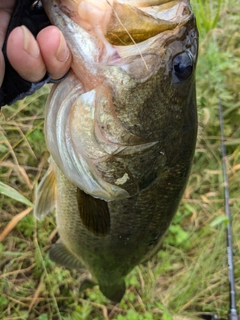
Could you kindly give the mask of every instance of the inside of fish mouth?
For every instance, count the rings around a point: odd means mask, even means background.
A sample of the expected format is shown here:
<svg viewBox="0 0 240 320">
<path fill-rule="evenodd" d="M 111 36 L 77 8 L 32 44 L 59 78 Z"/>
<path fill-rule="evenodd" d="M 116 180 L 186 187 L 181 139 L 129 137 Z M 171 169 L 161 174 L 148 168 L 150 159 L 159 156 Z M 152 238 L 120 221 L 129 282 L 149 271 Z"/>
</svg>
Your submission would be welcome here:
<svg viewBox="0 0 240 320">
<path fill-rule="evenodd" d="M 182 20 L 186 20 L 191 13 L 186 0 L 128 0 L 124 1 L 106 0 L 62 0 L 62 2 L 71 3 L 75 2 L 79 18 L 77 22 L 84 29 L 89 32 L 94 34 L 104 42 L 107 40 L 111 45 L 122 46 L 138 43 L 153 37 L 165 31 L 172 30 L 177 27 Z"/>
</svg>

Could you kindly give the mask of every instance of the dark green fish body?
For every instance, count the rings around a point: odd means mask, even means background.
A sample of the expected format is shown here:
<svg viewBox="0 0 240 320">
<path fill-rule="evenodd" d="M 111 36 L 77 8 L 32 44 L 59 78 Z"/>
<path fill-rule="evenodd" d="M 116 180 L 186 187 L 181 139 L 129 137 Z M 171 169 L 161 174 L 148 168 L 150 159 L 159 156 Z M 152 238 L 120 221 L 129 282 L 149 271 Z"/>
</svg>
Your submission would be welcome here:
<svg viewBox="0 0 240 320">
<path fill-rule="evenodd" d="M 167 6 L 158 24 L 165 27 L 161 33 L 141 42 L 137 33 L 138 44 L 122 46 L 112 44 L 107 32 L 103 41 L 101 34 L 94 38 L 92 33 L 97 28 L 91 21 L 92 31 L 76 23 L 76 16 L 62 7 L 62 2 L 57 0 L 54 8 L 43 1 L 50 19 L 61 28 L 72 52 L 74 58 L 71 75 L 54 88 L 49 98 L 46 115 L 46 138 L 48 147 L 51 154 L 49 170 L 39 186 L 34 214 L 40 219 L 56 206 L 57 225 L 62 242 L 54 246 L 50 252 L 51 259 L 70 268 L 79 268 L 83 265 L 90 271 L 93 283 L 99 284 L 101 290 L 105 296 L 114 301 L 120 301 L 125 291 L 124 277 L 138 264 L 148 260 L 159 251 L 164 236 L 175 213 L 187 182 L 195 149 L 197 130 L 197 120 L 195 82 L 194 74 L 197 56 L 197 33 L 194 16 L 187 1 L 174 2 L 165 1 Z M 161 21 L 172 15 L 170 27 Z M 144 11 L 144 18 L 152 12 L 152 7 Z M 112 5 L 119 13 L 118 2 L 112 1 Z M 73 11 L 77 1 L 69 0 Z M 131 7 L 137 1 L 130 1 Z M 115 28 L 112 22 L 111 31 Z M 136 8 L 137 15 L 140 9 Z"/>
</svg>

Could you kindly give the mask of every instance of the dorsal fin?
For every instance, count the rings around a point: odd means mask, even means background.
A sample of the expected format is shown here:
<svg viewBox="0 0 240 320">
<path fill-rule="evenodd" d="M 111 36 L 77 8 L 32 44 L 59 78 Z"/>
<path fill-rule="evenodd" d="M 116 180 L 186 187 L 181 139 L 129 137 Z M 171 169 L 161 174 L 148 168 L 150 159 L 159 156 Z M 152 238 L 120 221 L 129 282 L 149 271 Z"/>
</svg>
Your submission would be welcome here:
<svg viewBox="0 0 240 320">
<path fill-rule="evenodd" d="M 82 262 L 70 252 L 63 243 L 57 243 L 50 249 L 49 254 L 50 259 L 56 263 L 66 267 L 70 269 L 78 269 L 83 268 Z"/>
<path fill-rule="evenodd" d="M 53 211 L 56 205 L 56 182 L 54 173 L 51 167 L 51 165 L 42 179 L 36 191 L 36 198 L 34 208 L 34 215 L 39 221 L 49 213 Z"/>
<path fill-rule="evenodd" d="M 77 191 L 77 197 L 78 207 L 80 215 L 82 222 L 87 229 L 88 230 L 99 236 L 104 236 L 110 233 L 110 216 L 108 207 L 107 202 L 103 201 L 104 200 L 94 198 L 84 192 L 78 188 Z"/>
</svg>

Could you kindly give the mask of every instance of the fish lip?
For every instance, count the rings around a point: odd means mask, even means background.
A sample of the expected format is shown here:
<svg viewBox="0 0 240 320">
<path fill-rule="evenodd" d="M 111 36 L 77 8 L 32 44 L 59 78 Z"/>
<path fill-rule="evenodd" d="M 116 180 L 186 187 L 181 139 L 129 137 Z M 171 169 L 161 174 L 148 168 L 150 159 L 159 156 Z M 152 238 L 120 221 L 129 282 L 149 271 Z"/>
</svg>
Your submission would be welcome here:
<svg viewBox="0 0 240 320">
<path fill-rule="evenodd" d="M 131 8 L 136 9 L 137 11 L 150 16 L 154 20 L 158 20 L 160 25 L 165 25 L 164 30 L 158 32 L 159 35 L 163 31 L 171 30 L 178 25 L 184 24 L 193 14 L 190 4 L 190 0 L 132 0 L 113 0 L 108 2 L 109 6 L 112 7 L 112 11 L 110 20 L 112 20 L 113 16 L 117 16 L 117 20 L 121 20 L 121 16 L 120 16 L 117 8 L 124 7 L 123 12 L 126 10 L 123 16 L 127 16 L 127 20 L 131 20 L 131 16 L 126 12 Z M 72 2 L 76 3 L 76 9 L 71 9 L 64 5 L 64 0 L 54 0 L 54 1 L 62 12 L 66 15 L 73 21 L 80 25 L 77 17 L 78 13 L 74 11 L 77 10 L 77 4 L 79 0 Z M 111 21 L 105 22 L 105 26 L 102 31 L 104 37 L 109 31 L 112 27 L 111 25 Z M 135 26 L 136 30 L 142 27 L 141 23 L 137 26 Z M 119 23 L 123 25 L 125 30 L 125 22 L 123 18 L 123 24 L 122 21 Z M 45 8 L 47 0 L 42 0 L 44 6 Z M 128 28 L 128 24 L 126 20 L 126 29 Z M 141 5 L 141 3 L 148 3 L 145 5 Z M 117 44 L 110 41 L 110 44 Z M 113 33 L 115 28 L 113 27 Z M 89 31 L 85 29 L 87 32 Z M 108 36 L 107 39 L 108 42 Z"/>
<path fill-rule="evenodd" d="M 193 14 L 189 0 L 176 0 L 168 1 L 170 0 L 162 1 L 160 0 L 160 5 L 156 5 L 152 6 L 148 5 L 141 7 L 137 5 L 139 1 L 114 1 L 112 6 L 113 10 L 111 17 L 106 26 L 105 33 L 105 38 L 111 45 L 118 46 L 125 46 L 142 42 L 166 31 L 170 31 L 182 26 L 189 20 L 192 18 Z M 153 0 L 151 1 L 157 2 Z"/>
<path fill-rule="evenodd" d="M 193 14 L 193 12 L 191 8 L 190 1 L 188 0 L 170 0 L 172 1 L 165 0 L 167 1 L 163 2 L 158 6 L 148 7 L 146 9 L 140 8 L 146 12 L 150 12 L 148 11 L 151 10 L 158 9 L 159 14 L 155 17 L 166 21 L 170 21 L 172 22 L 175 20 L 182 20 L 185 22 L 187 17 L 187 21 Z M 171 18 L 171 14 L 168 13 L 175 8 L 176 12 L 175 13 L 173 12 Z"/>
</svg>

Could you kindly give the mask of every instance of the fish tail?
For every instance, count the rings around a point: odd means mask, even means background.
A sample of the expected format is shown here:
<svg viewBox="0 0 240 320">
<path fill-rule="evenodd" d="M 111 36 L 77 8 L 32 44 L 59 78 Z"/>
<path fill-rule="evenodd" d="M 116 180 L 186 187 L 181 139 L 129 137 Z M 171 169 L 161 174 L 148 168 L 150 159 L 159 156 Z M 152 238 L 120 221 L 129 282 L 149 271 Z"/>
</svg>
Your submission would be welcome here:
<svg viewBox="0 0 240 320">
<path fill-rule="evenodd" d="M 122 278 L 119 282 L 112 284 L 100 284 L 100 289 L 103 294 L 110 300 L 117 303 L 121 301 L 122 298 L 125 293 L 126 287 L 125 282 Z"/>
</svg>

